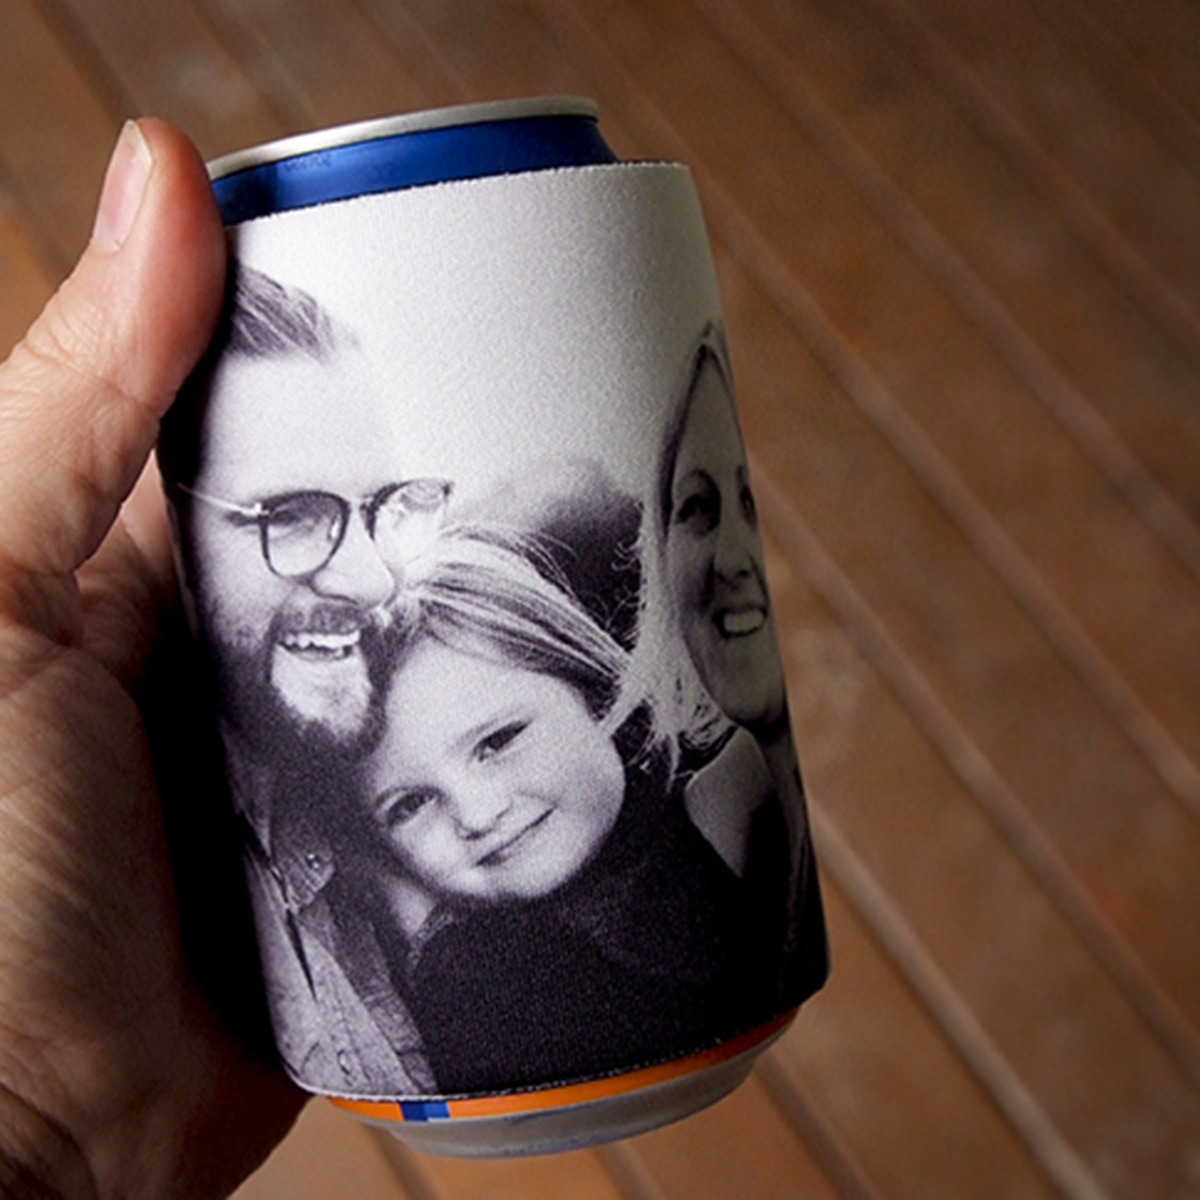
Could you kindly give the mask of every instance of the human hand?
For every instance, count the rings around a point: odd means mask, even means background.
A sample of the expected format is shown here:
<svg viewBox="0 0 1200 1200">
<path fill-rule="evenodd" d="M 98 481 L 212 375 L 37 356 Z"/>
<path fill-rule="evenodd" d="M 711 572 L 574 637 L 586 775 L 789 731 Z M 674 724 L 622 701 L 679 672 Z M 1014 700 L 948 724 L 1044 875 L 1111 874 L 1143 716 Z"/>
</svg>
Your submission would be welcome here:
<svg viewBox="0 0 1200 1200">
<path fill-rule="evenodd" d="M 162 413 L 211 335 L 222 294 L 225 259 L 220 222 L 200 158 L 181 134 L 159 121 L 126 126 L 110 166 L 91 243 L 74 272 L 0 371 L 0 1194 L 22 1196 L 188 1198 L 226 1195 L 261 1160 L 294 1119 L 303 1099 L 272 1064 L 258 1060 L 231 1031 L 237 1019 L 213 1006 L 189 971 L 148 736 L 139 706 L 173 577 L 162 497 L 147 463 Z"/>
</svg>

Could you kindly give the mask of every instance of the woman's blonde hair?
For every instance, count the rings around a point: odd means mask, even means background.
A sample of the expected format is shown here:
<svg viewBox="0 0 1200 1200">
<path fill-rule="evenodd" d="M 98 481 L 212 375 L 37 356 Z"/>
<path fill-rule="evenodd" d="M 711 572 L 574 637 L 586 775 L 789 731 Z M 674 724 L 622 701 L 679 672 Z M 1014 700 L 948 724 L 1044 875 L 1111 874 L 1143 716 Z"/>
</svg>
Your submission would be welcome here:
<svg viewBox="0 0 1200 1200">
<path fill-rule="evenodd" d="M 638 681 L 654 711 L 655 726 L 674 746 L 703 750 L 716 744 L 729 732 L 730 722 L 703 684 L 683 637 L 681 615 L 676 608 L 666 572 L 666 545 L 672 513 L 672 489 L 677 459 L 698 384 L 707 370 L 716 370 L 732 396 L 732 375 L 723 331 L 717 323 L 706 324 L 687 358 L 665 426 L 649 506 L 643 516 L 638 548 L 641 576 L 637 638 L 629 674 Z"/>
</svg>

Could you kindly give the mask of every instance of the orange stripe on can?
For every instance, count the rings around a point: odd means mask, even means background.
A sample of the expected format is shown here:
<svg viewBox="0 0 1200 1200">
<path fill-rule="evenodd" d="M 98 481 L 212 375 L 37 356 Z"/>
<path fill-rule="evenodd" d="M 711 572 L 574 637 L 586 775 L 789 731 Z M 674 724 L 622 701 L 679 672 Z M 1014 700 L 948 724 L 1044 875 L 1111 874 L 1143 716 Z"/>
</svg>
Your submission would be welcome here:
<svg viewBox="0 0 1200 1200">
<path fill-rule="evenodd" d="M 613 1076 L 526 1092 L 415 1102 L 364 1100 L 330 1097 L 333 1104 L 360 1117 L 390 1121 L 421 1121 L 504 1116 L 570 1106 L 635 1091 L 684 1076 L 734 1058 L 776 1035 L 794 1018 L 797 1010 L 792 1009 L 762 1026 L 710 1048 L 676 1059 Z M 430 1112 L 444 1105 L 444 1112 Z"/>
</svg>

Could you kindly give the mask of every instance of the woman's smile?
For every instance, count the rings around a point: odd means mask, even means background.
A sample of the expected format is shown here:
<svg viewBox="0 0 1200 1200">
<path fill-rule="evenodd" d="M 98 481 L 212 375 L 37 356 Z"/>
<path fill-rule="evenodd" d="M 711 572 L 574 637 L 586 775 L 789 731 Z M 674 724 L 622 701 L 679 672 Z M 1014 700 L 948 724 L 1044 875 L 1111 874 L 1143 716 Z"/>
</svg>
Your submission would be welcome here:
<svg viewBox="0 0 1200 1200">
<path fill-rule="evenodd" d="M 725 638 L 738 638 L 753 635 L 767 627 L 767 613 L 765 607 L 754 605 L 739 608 L 718 609 L 714 615 L 713 620 L 720 635 Z"/>
</svg>

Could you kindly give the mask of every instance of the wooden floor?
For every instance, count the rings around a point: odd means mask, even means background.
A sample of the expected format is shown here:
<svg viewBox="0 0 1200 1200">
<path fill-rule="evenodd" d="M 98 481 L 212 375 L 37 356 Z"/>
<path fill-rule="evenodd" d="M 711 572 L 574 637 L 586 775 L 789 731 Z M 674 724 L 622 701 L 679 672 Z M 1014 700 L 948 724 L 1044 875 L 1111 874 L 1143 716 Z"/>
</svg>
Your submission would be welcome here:
<svg viewBox="0 0 1200 1200">
<path fill-rule="evenodd" d="M 603 129 L 620 155 L 680 158 L 693 166 L 716 248 L 825 885 L 834 959 L 833 979 L 743 1089 L 700 1117 L 608 1149 L 523 1161 L 468 1163 L 417 1156 L 318 1102 L 238 1200 L 448 1200 L 562 1197 L 578 1200 L 1046 1198 L 1157 1200 L 1200 1195 L 1200 2 L 1192 0 L 21 0 L 0 0 L 0 343 L 15 339 L 83 245 L 106 159 L 122 116 L 153 112 L 181 123 L 208 157 L 306 128 L 420 107 L 542 92 L 585 92 L 600 101 Z"/>
</svg>

